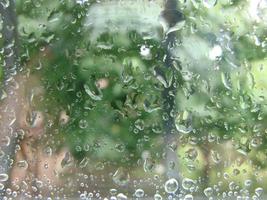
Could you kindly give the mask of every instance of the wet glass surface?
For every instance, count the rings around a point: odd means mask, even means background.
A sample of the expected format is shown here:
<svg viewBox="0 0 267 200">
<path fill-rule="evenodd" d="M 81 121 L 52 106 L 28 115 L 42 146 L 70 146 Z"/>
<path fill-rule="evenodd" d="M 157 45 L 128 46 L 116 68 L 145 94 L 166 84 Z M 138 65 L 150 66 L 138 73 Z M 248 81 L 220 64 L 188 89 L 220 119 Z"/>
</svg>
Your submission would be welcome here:
<svg viewBox="0 0 267 200">
<path fill-rule="evenodd" d="M 0 0 L 0 160 L 0 199 L 89 199 L 115 200 L 138 199 L 171 200 L 216 199 L 257 200 L 266 198 L 267 181 L 267 109 L 266 105 L 267 89 L 266 71 L 267 57 L 267 0 L 261 0 L 112 0 Z"/>
</svg>

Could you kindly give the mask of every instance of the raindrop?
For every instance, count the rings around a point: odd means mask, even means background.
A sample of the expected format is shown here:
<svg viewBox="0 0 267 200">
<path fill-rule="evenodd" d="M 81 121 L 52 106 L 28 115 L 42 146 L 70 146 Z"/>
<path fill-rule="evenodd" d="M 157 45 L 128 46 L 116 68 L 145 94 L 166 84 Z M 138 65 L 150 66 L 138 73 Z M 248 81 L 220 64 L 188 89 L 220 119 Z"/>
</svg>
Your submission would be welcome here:
<svg viewBox="0 0 267 200">
<path fill-rule="evenodd" d="M 185 156 L 186 154 L 186 158 L 188 158 L 188 159 L 193 161 L 197 158 L 198 154 L 198 152 L 195 148 L 191 148 L 187 150 Z"/>
<path fill-rule="evenodd" d="M 3 173 L 1 174 L 0 175 L 0 182 L 4 182 L 8 180 L 9 177 L 8 174 Z"/>
<path fill-rule="evenodd" d="M 203 0 L 203 4 L 206 8 L 210 8 L 214 7 L 217 3 L 217 0 Z"/>
<path fill-rule="evenodd" d="M 117 196 L 117 200 L 127 200 L 128 199 L 127 196 L 122 193 L 119 193 Z"/>
<path fill-rule="evenodd" d="M 245 180 L 244 184 L 246 187 L 250 187 L 252 184 L 252 180 L 248 179 L 249 180 Z"/>
<path fill-rule="evenodd" d="M 124 169 L 121 166 L 120 169 L 119 167 L 115 173 L 114 173 L 112 178 L 115 184 L 120 185 L 118 186 L 123 186 L 127 185 L 130 180 L 130 176 L 128 172 Z"/>
<path fill-rule="evenodd" d="M 142 45 L 140 48 L 140 54 L 144 59 L 149 60 L 152 58 L 151 52 L 150 47 L 149 49 L 146 45 Z"/>
<path fill-rule="evenodd" d="M 213 189 L 210 187 L 206 187 L 208 188 L 204 189 L 204 193 L 206 197 L 211 197 L 213 193 Z"/>
<path fill-rule="evenodd" d="M 101 91 L 98 87 L 94 86 L 94 87 L 90 87 L 88 84 L 84 84 L 84 87 L 85 91 L 93 100 L 98 101 L 102 100 L 103 96 L 102 92 Z M 93 88 L 95 89 L 93 90 L 92 88 Z"/>
<path fill-rule="evenodd" d="M 165 182 L 164 188 L 167 193 L 175 193 L 178 189 L 179 185 L 177 180 L 173 178 L 170 179 Z"/>
<path fill-rule="evenodd" d="M 161 195 L 159 194 L 155 194 L 154 196 L 154 200 L 162 200 L 163 199 Z"/>
<path fill-rule="evenodd" d="M 229 74 L 225 73 L 222 72 L 221 74 L 221 78 L 222 82 L 226 89 L 231 90 L 232 88 L 231 80 Z"/>
<path fill-rule="evenodd" d="M 255 189 L 255 194 L 259 197 L 263 194 L 264 190 L 263 192 L 263 188 L 259 187 Z"/>
<path fill-rule="evenodd" d="M 86 129 L 88 126 L 88 124 L 86 120 L 83 119 L 79 121 L 79 127 L 82 129 Z"/>
<path fill-rule="evenodd" d="M 144 162 L 144 166 L 143 167 L 145 172 L 150 172 L 154 170 L 155 168 L 155 161 L 154 160 L 150 158 L 146 158 Z"/>
<path fill-rule="evenodd" d="M 193 200 L 194 199 L 193 196 L 194 195 L 188 194 L 186 196 L 185 194 L 184 200 Z"/>
<path fill-rule="evenodd" d="M 143 120 L 139 119 L 137 121 L 136 119 L 134 126 L 135 124 L 135 127 L 141 131 L 142 130 L 144 130 L 144 126 L 145 124 Z"/>
<path fill-rule="evenodd" d="M 61 162 L 61 167 L 63 168 L 67 166 L 71 163 L 71 157 L 70 152 L 66 152 L 64 157 L 62 161 Z"/>
<path fill-rule="evenodd" d="M 142 198 L 144 196 L 144 192 L 143 189 L 137 189 L 135 192 L 135 196 L 138 198 Z"/>
<path fill-rule="evenodd" d="M 211 157 L 213 161 L 217 164 L 221 162 L 221 157 L 219 153 L 217 151 L 211 150 Z"/>
<path fill-rule="evenodd" d="M 109 191 L 112 196 L 116 195 L 117 193 L 117 189 L 111 188 L 113 189 L 109 189 L 111 190 Z"/>
<path fill-rule="evenodd" d="M 1 3 L 3 7 L 4 8 L 8 8 L 10 4 L 10 1 L 8 0 L 2 0 Z"/>
<path fill-rule="evenodd" d="M 185 26 L 186 22 L 187 21 L 183 20 L 177 23 L 173 26 L 168 29 L 166 33 L 167 36 L 169 33 L 170 33 L 180 30 Z"/>
<path fill-rule="evenodd" d="M 188 178 L 184 178 L 182 182 L 182 187 L 186 190 L 190 190 L 194 187 L 196 182 L 193 180 Z"/>
<path fill-rule="evenodd" d="M 25 160 L 21 160 L 23 161 L 18 161 L 17 165 L 19 168 L 26 169 L 28 168 L 28 162 Z"/>
<path fill-rule="evenodd" d="M 184 112 L 179 113 L 175 119 L 175 125 L 177 130 L 181 133 L 187 134 L 191 132 L 193 130 L 192 125 L 192 117 L 190 113 L 186 111 L 182 111 Z"/>
<path fill-rule="evenodd" d="M 215 45 L 209 52 L 209 58 L 212 60 L 220 60 L 223 53 L 222 49 L 220 45 Z"/>
</svg>

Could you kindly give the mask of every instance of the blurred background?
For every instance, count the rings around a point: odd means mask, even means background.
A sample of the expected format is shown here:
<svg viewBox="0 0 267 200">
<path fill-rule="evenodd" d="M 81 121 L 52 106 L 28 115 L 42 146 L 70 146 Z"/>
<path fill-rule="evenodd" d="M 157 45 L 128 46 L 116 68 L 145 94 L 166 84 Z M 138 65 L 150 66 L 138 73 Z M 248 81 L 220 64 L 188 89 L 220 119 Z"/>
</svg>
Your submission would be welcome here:
<svg viewBox="0 0 267 200">
<path fill-rule="evenodd" d="M 1 20 L 0 25 L 0 76 L 1 80 L 0 131 L 0 192 L 3 198 L 26 199 L 156 199 L 264 199 L 264 192 L 267 188 L 267 100 L 267 52 L 267 0 L 113 0 L 1 0 L 0 5 Z"/>
</svg>

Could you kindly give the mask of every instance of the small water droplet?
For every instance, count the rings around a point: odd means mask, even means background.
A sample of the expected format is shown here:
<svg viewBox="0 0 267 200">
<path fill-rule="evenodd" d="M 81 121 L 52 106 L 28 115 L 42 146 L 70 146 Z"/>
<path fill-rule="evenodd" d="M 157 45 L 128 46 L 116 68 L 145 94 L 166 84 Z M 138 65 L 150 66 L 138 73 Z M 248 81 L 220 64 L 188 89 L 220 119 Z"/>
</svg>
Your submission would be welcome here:
<svg viewBox="0 0 267 200">
<path fill-rule="evenodd" d="M 194 199 L 193 196 L 194 195 L 188 194 L 186 196 L 185 194 L 184 200 L 193 200 Z"/>
<path fill-rule="evenodd" d="M 86 129 L 88 126 L 88 124 L 86 120 L 83 119 L 79 121 L 79 127 L 82 129 Z"/>
<path fill-rule="evenodd" d="M 28 168 L 28 162 L 25 160 L 21 160 L 23 161 L 18 161 L 17 165 L 19 168 L 26 169 Z"/>
<path fill-rule="evenodd" d="M 1 174 L 0 175 L 0 182 L 4 182 L 8 180 L 9 177 L 8 174 L 3 173 Z"/>
<path fill-rule="evenodd" d="M 127 196 L 122 193 L 119 193 L 117 196 L 117 200 L 127 200 Z"/>
<path fill-rule="evenodd" d="M 206 8 L 210 8 L 214 7 L 217 3 L 217 0 L 203 0 L 203 4 Z"/>
</svg>

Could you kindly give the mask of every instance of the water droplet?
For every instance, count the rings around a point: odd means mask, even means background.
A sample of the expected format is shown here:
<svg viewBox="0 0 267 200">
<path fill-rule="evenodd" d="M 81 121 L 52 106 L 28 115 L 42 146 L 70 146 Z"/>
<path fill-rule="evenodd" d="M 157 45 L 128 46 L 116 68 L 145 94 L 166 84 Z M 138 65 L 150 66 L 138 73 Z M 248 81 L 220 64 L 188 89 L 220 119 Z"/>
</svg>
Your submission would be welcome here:
<svg viewBox="0 0 267 200">
<path fill-rule="evenodd" d="M 67 166 L 71 163 L 71 157 L 70 152 L 66 152 L 64 157 L 62 161 L 61 162 L 61 167 L 63 168 Z"/>
<path fill-rule="evenodd" d="M 187 150 L 185 156 L 186 154 L 186 158 L 188 158 L 188 159 L 193 161 L 197 158 L 198 154 L 198 152 L 195 148 L 191 148 Z"/>
<path fill-rule="evenodd" d="M 140 130 L 144 130 L 144 126 L 145 124 L 143 120 L 139 119 L 137 120 L 136 120 L 134 124 L 136 128 Z"/>
<path fill-rule="evenodd" d="M 116 195 L 117 193 L 117 189 L 111 188 L 113 189 L 109 189 L 111 190 L 109 191 L 112 196 Z"/>
<path fill-rule="evenodd" d="M 217 151 L 211 150 L 211 157 L 213 161 L 217 164 L 221 162 L 221 156 Z"/>
<path fill-rule="evenodd" d="M 93 100 L 98 101 L 102 100 L 103 96 L 102 92 L 101 91 L 98 87 L 95 86 L 97 85 L 93 86 L 90 87 L 89 84 L 84 84 L 84 87 L 85 91 Z"/>
<path fill-rule="evenodd" d="M 184 112 L 179 113 L 175 119 L 175 125 L 177 130 L 181 133 L 187 134 L 191 132 L 193 130 L 192 125 L 192 117 L 190 113 L 186 111 L 182 111 Z"/>
<path fill-rule="evenodd" d="M 246 187 L 250 187 L 252 184 L 252 180 L 248 179 L 249 180 L 245 180 L 244 184 Z"/>
<path fill-rule="evenodd" d="M 1 174 L 0 175 L 0 182 L 4 182 L 8 180 L 9 177 L 8 174 L 3 173 Z"/>
<path fill-rule="evenodd" d="M 135 196 L 138 198 L 142 198 L 144 196 L 144 192 L 143 189 L 137 189 L 135 192 Z"/>
<path fill-rule="evenodd" d="M 159 194 L 155 194 L 154 196 L 154 200 L 162 200 L 163 199 L 161 195 Z"/>
<path fill-rule="evenodd" d="M 9 146 L 10 144 L 10 140 L 11 142 L 10 137 L 6 136 L 4 136 L 1 140 L 1 144 L 3 144 L 5 146 Z"/>
<path fill-rule="evenodd" d="M 213 193 L 213 189 L 210 187 L 206 187 L 208 188 L 204 189 L 204 193 L 206 197 L 211 197 Z"/>
<path fill-rule="evenodd" d="M 193 200 L 194 199 L 193 196 L 194 195 L 188 194 L 186 196 L 185 194 L 184 200 Z"/>
<path fill-rule="evenodd" d="M 154 160 L 150 158 L 146 158 L 144 162 L 144 166 L 143 167 L 145 172 L 150 172 L 154 170 L 155 168 L 155 161 Z"/>
<path fill-rule="evenodd" d="M 167 193 L 175 193 L 178 189 L 179 185 L 177 180 L 173 178 L 170 179 L 165 182 L 164 188 Z"/>
<path fill-rule="evenodd" d="M 231 79 L 229 74 L 227 73 L 222 72 L 221 74 L 221 78 L 222 82 L 226 89 L 231 90 L 232 88 Z"/>
<path fill-rule="evenodd" d="M 114 173 L 112 178 L 115 184 L 120 185 L 118 186 L 123 186 L 127 185 L 130 180 L 130 176 L 128 172 L 124 169 L 121 166 L 120 169 L 119 167 L 115 173 Z"/>
<path fill-rule="evenodd" d="M 186 23 L 185 22 L 187 21 L 183 20 L 177 23 L 173 26 L 168 29 L 166 33 L 167 36 L 168 34 L 179 30 L 180 30 L 184 27 Z"/>
<path fill-rule="evenodd" d="M 23 161 L 18 161 L 17 164 L 18 167 L 23 169 L 27 169 L 28 167 L 28 162 L 25 160 L 21 160 Z"/>
<path fill-rule="evenodd" d="M 259 198 L 263 193 L 264 192 L 263 188 L 259 187 L 255 189 L 255 193 Z"/>
<path fill-rule="evenodd" d="M 117 196 L 117 200 L 127 200 L 127 196 L 122 193 L 119 193 Z"/>
<path fill-rule="evenodd" d="M 189 190 L 194 189 L 194 187 L 196 183 L 194 180 L 188 178 L 184 178 L 182 182 L 182 186 L 185 190 Z"/>
<path fill-rule="evenodd" d="M 79 127 L 82 129 L 86 129 L 88 126 L 88 124 L 86 120 L 83 119 L 79 121 Z"/>
<path fill-rule="evenodd" d="M 203 0 L 203 5 L 208 8 L 212 8 L 213 7 L 217 4 L 217 0 Z"/>
<path fill-rule="evenodd" d="M 145 45 L 142 45 L 140 48 L 140 54 L 144 59 L 149 60 L 152 58 L 151 52 L 150 48 Z"/>
<path fill-rule="evenodd" d="M 220 60 L 223 53 L 222 49 L 220 45 L 215 45 L 209 52 L 209 58 L 212 60 Z"/>
</svg>

